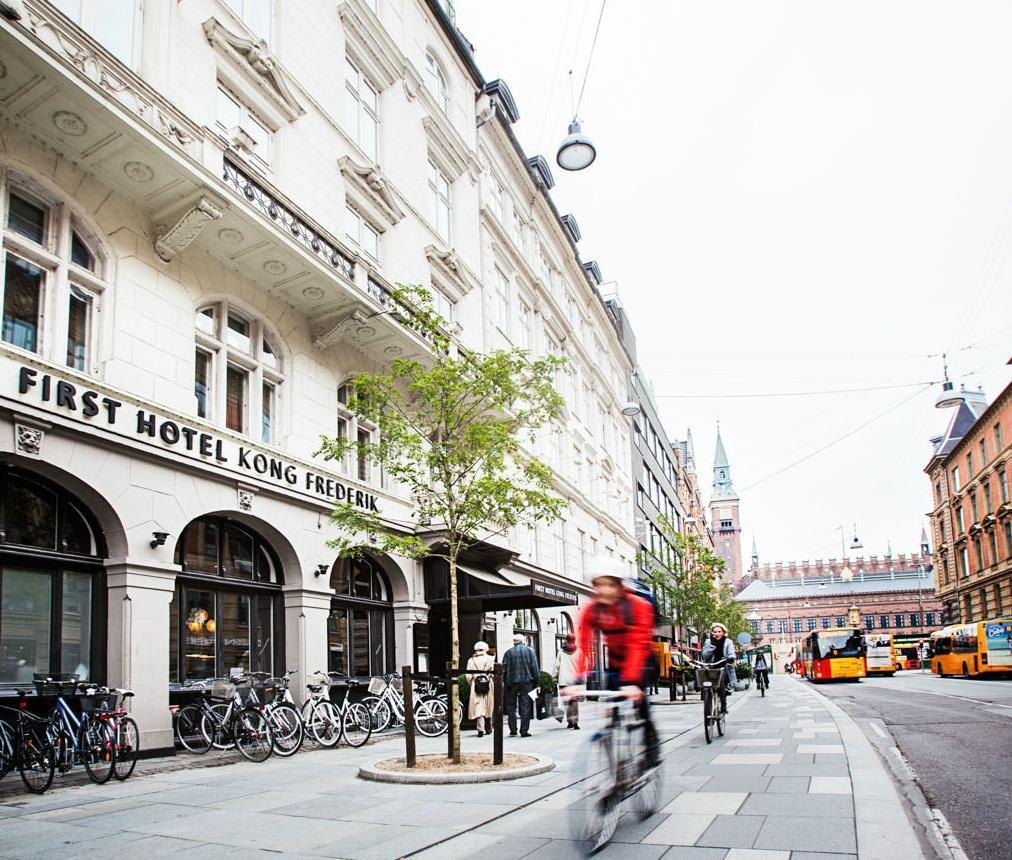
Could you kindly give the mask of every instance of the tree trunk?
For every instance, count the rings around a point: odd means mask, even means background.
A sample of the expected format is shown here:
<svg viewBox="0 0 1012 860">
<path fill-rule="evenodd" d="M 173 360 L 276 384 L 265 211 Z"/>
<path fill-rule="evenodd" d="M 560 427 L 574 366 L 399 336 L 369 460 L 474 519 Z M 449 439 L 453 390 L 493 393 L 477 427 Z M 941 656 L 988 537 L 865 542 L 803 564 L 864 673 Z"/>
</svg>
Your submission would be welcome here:
<svg viewBox="0 0 1012 860">
<path fill-rule="evenodd" d="M 456 667 L 460 660 L 459 653 L 458 604 L 456 554 L 451 548 L 449 563 L 450 593 L 451 656 L 450 660 L 451 666 Z M 459 688 L 456 677 L 453 673 L 448 680 L 449 686 L 449 717 L 448 729 L 451 739 L 452 760 L 454 764 L 461 764 L 460 724 L 456 721 L 456 717 L 459 700 Z"/>
</svg>

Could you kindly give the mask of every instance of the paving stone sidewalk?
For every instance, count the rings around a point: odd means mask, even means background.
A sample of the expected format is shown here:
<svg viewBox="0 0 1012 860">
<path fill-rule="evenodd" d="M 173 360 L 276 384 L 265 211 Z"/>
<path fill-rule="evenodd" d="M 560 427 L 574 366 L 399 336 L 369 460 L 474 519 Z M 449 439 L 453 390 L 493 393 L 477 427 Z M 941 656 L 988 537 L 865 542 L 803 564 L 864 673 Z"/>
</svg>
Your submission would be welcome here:
<svg viewBox="0 0 1012 860">
<path fill-rule="evenodd" d="M 581 746 L 594 722 L 586 712 L 581 732 L 570 732 L 551 720 L 534 723 L 532 739 L 507 738 L 507 750 L 530 750 L 550 756 L 558 764 L 552 772 L 526 779 L 485 785 L 403 786 L 364 782 L 355 776 L 360 763 L 403 752 L 403 739 L 393 739 L 358 750 L 320 750 L 256 765 L 244 762 L 221 767 L 163 771 L 118 784 L 54 789 L 44 796 L 8 795 L 0 803 L 0 857 L 33 858 L 166 856 L 205 848 L 217 856 L 256 857 L 281 854 L 288 857 L 397 858 L 411 854 L 441 860 L 482 855 L 500 858 L 564 858 L 581 856 L 568 837 L 567 807 L 582 797 L 571 785 L 578 777 Z M 752 860 L 873 860 L 922 856 L 886 770 L 860 731 L 836 706 L 794 678 L 777 676 L 767 697 L 735 695 L 725 737 L 705 745 L 699 704 L 654 708 L 666 752 L 660 812 L 644 821 L 625 812 L 612 843 L 598 857 Z M 464 749 L 490 749 L 489 740 L 467 735 Z M 445 738 L 421 743 L 420 752 L 445 749 Z M 855 783 L 863 800 L 854 801 Z"/>
</svg>

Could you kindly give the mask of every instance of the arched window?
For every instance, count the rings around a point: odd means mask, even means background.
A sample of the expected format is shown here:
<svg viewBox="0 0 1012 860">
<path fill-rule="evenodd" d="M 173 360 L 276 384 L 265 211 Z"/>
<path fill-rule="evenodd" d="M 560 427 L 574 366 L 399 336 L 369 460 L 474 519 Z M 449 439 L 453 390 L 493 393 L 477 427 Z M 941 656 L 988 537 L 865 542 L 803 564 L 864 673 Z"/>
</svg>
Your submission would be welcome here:
<svg viewBox="0 0 1012 860">
<path fill-rule="evenodd" d="M 105 258 L 98 243 L 66 202 L 14 173 L 0 170 L 0 205 L 3 217 L 0 223 L 4 261 L 2 281 L 3 293 L 2 340 L 13 346 L 83 372 L 91 372 L 96 364 L 96 333 L 102 295 L 107 287 Z"/>
<path fill-rule="evenodd" d="M 449 107 L 449 97 L 446 79 L 441 67 L 435 58 L 431 51 L 427 51 L 425 58 L 426 67 L 425 72 L 425 79 L 426 87 L 443 113 L 448 115 Z"/>
<path fill-rule="evenodd" d="M 252 530 L 226 518 L 208 516 L 192 521 L 182 532 L 176 546 L 175 561 L 182 566 L 170 608 L 170 681 L 184 683 L 188 681 L 224 676 L 234 669 L 272 673 L 283 661 L 283 628 L 281 586 L 284 579 L 278 558 L 268 543 Z"/>
<path fill-rule="evenodd" d="M 533 649 L 537 655 L 540 665 L 540 623 L 535 611 L 531 609 L 517 609 L 514 623 L 514 634 L 524 635 L 525 643 Z"/>
<path fill-rule="evenodd" d="M 394 658 L 392 597 L 388 581 L 376 561 L 368 557 L 360 559 L 338 559 L 333 568 L 330 583 L 335 592 L 328 621 L 328 670 L 350 676 L 363 677 L 379 675 L 392 671 Z"/>
<path fill-rule="evenodd" d="M 4 467 L 0 471 L 0 683 L 32 681 L 34 673 L 75 673 L 82 679 L 105 680 L 102 659 L 104 652 L 105 606 L 104 572 L 101 560 L 105 555 L 104 541 L 98 526 L 83 504 L 60 487 L 30 472 Z"/>
<path fill-rule="evenodd" d="M 195 321 L 196 341 L 194 389 L 197 415 L 268 444 L 274 444 L 279 440 L 278 421 L 280 400 L 285 374 L 278 341 L 262 321 L 222 300 L 205 305 L 198 310 Z"/>
<path fill-rule="evenodd" d="M 574 626 L 571 617 L 563 611 L 559 616 L 556 623 L 556 654 L 559 652 L 569 636 L 575 634 Z"/>
</svg>

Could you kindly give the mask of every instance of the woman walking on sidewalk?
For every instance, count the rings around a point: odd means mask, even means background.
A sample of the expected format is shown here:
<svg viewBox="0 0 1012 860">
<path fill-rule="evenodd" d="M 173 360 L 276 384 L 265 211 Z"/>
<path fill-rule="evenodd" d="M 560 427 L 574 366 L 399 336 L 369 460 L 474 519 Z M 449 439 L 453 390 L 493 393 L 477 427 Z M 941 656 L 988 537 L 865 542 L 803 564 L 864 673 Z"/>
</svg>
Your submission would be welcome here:
<svg viewBox="0 0 1012 860">
<path fill-rule="evenodd" d="M 488 652 L 488 645 L 483 641 L 479 641 L 474 644 L 474 652 L 467 662 L 466 670 L 485 673 L 470 676 L 470 693 L 468 718 L 476 720 L 477 736 L 482 738 L 485 733 L 487 719 L 490 732 L 494 698 L 491 674 L 494 670 L 495 660 Z"/>
</svg>

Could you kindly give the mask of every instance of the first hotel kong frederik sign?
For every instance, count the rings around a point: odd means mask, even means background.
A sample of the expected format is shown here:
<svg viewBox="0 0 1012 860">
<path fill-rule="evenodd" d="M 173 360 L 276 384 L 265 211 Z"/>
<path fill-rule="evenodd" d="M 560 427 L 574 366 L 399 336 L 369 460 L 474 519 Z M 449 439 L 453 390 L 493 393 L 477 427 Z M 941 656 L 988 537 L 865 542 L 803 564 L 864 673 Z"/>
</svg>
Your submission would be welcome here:
<svg viewBox="0 0 1012 860">
<path fill-rule="evenodd" d="M 228 471 L 259 477 L 323 499 L 349 503 L 366 510 L 378 512 L 377 498 L 374 494 L 253 447 L 239 444 L 229 438 L 192 427 L 144 408 L 129 404 L 102 393 L 59 378 L 50 373 L 23 365 L 17 367 L 17 394 L 21 401 L 94 425 L 99 425 L 120 436 L 135 437 L 146 443 Z"/>
</svg>

